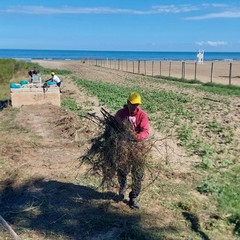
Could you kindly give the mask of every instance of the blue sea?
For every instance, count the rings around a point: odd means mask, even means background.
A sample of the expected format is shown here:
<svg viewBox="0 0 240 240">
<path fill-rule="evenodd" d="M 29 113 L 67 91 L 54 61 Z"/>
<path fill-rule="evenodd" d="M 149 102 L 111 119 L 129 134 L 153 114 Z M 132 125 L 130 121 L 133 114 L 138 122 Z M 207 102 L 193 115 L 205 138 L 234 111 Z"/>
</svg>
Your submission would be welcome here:
<svg viewBox="0 0 240 240">
<path fill-rule="evenodd" d="M 130 51 L 110 51 L 76 50 L 40 50 L 6 49 L 0 49 L 0 58 L 10 58 L 28 60 L 40 59 L 51 60 L 73 60 L 92 59 L 127 60 L 154 60 L 158 61 L 162 60 L 183 61 L 195 61 L 197 58 L 197 52 L 164 52 Z M 240 52 L 204 52 L 204 60 L 209 61 L 225 61 L 240 60 Z"/>
</svg>

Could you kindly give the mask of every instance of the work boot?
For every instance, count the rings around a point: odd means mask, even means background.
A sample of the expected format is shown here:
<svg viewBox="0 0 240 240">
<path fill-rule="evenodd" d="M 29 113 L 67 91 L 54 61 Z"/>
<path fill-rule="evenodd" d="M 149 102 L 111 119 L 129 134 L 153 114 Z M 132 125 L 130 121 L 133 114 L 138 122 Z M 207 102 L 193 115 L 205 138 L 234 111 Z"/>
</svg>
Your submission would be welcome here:
<svg viewBox="0 0 240 240">
<path fill-rule="evenodd" d="M 123 201 L 125 196 L 123 195 L 125 194 L 119 194 L 118 197 L 118 201 Z"/>
<path fill-rule="evenodd" d="M 126 189 L 127 188 L 120 188 L 118 197 L 118 201 L 123 201 L 125 197 Z"/>
<path fill-rule="evenodd" d="M 139 203 L 138 203 L 136 198 L 130 198 L 129 205 L 131 208 L 140 209 L 140 207 Z"/>
</svg>

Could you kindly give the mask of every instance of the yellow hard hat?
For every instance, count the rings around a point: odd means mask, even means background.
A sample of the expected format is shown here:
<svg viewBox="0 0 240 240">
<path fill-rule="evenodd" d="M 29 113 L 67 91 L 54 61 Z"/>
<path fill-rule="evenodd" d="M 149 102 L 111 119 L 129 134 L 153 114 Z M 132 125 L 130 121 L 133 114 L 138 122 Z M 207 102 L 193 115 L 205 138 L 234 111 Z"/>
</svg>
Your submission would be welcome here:
<svg viewBox="0 0 240 240">
<path fill-rule="evenodd" d="M 51 75 L 55 75 L 55 72 L 51 72 Z"/>
<path fill-rule="evenodd" d="M 142 104 L 141 99 L 141 98 L 140 94 L 136 92 L 132 92 L 132 94 L 131 92 L 128 98 L 128 101 L 132 104 Z"/>
</svg>

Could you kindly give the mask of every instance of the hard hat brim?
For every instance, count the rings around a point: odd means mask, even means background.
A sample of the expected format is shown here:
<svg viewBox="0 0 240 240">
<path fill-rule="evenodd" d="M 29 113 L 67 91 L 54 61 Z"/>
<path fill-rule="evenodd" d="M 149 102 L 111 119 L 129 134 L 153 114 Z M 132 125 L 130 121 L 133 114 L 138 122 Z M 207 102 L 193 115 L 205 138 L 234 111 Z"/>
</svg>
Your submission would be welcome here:
<svg viewBox="0 0 240 240">
<path fill-rule="evenodd" d="M 142 104 L 142 102 L 138 100 L 134 100 L 136 99 L 130 101 L 130 100 L 128 101 L 132 104 Z"/>
</svg>

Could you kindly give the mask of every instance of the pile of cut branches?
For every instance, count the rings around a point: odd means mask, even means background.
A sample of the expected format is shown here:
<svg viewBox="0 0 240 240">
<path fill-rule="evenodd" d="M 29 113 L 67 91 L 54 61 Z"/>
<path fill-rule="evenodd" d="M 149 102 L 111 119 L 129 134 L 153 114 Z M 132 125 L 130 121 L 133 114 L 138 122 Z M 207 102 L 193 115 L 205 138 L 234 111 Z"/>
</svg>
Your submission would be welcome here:
<svg viewBox="0 0 240 240">
<path fill-rule="evenodd" d="M 146 163 L 149 156 L 151 145 L 149 141 L 140 141 L 135 138 L 135 133 L 132 127 L 128 122 L 120 122 L 116 120 L 117 119 L 104 109 L 102 107 L 101 112 L 103 115 L 103 119 L 98 118 L 90 114 L 87 118 L 91 117 L 94 121 L 103 126 L 104 130 L 102 134 L 96 138 L 92 139 L 92 144 L 91 148 L 87 151 L 85 155 L 80 158 L 81 163 L 85 163 L 89 164 L 90 168 L 88 172 L 89 173 L 100 176 L 102 178 L 101 187 L 111 187 L 116 185 L 114 181 L 117 169 L 122 166 L 126 165 L 130 167 L 134 165 L 135 168 L 145 168 Z"/>
</svg>

